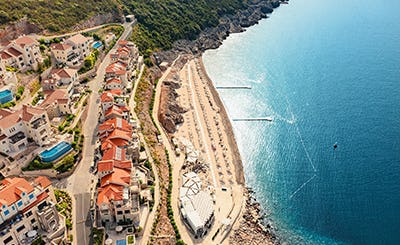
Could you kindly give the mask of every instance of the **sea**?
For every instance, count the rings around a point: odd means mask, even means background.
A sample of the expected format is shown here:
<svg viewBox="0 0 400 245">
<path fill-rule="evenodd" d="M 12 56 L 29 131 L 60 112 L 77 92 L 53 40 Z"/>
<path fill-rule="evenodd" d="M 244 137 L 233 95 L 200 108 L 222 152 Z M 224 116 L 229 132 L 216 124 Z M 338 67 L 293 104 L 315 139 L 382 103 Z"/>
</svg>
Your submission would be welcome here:
<svg viewBox="0 0 400 245">
<path fill-rule="evenodd" d="M 400 0 L 300 0 L 290 0 L 288 5 L 282 5 L 265 19 L 241 33 L 230 35 L 218 49 L 205 52 L 203 58 L 208 74 L 216 86 L 251 86 L 251 89 L 219 89 L 218 91 L 231 118 L 237 143 L 242 157 L 247 185 L 252 188 L 266 215 L 266 222 L 272 224 L 281 240 L 287 244 L 400 244 L 400 11 Z M 238 121 L 234 119 L 273 117 L 274 121 Z"/>
</svg>

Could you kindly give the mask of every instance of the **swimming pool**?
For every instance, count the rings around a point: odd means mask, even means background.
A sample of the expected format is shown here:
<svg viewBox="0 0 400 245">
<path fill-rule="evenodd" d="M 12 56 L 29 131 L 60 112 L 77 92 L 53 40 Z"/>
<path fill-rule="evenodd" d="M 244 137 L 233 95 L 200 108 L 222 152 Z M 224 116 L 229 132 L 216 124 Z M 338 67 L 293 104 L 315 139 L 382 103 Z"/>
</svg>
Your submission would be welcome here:
<svg viewBox="0 0 400 245">
<path fill-rule="evenodd" d="M 123 240 L 118 240 L 116 241 L 116 245 L 126 245 L 127 244 L 125 239 Z"/>
<path fill-rule="evenodd" d="M 91 46 L 96 49 L 97 49 L 101 47 L 102 45 L 103 44 L 99 41 L 96 42 Z"/>
<path fill-rule="evenodd" d="M 0 91 L 0 102 L 1 104 L 6 103 L 12 100 L 13 100 L 13 95 L 11 91 L 9 90 L 2 90 L 4 91 Z"/>
<path fill-rule="evenodd" d="M 57 159 L 72 149 L 71 145 L 66 142 L 63 141 L 59 143 L 51 148 L 44 151 L 40 153 L 40 158 L 41 158 L 43 162 L 51 162 Z"/>
</svg>

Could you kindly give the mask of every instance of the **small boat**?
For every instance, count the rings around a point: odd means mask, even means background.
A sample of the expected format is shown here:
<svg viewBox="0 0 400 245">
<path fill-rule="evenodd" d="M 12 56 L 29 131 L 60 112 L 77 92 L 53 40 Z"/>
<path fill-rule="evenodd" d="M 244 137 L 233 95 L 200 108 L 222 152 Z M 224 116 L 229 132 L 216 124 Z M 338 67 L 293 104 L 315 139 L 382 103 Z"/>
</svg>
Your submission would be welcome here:
<svg viewBox="0 0 400 245">
<path fill-rule="evenodd" d="M 333 146 L 333 147 L 335 150 L 338 146 L 336 142 Z"/>
<path fill-rule="evenodd" d="M 266 117 L 265 120 L 269 121 L 273 121 L 273 117 Z"/>
</svg>

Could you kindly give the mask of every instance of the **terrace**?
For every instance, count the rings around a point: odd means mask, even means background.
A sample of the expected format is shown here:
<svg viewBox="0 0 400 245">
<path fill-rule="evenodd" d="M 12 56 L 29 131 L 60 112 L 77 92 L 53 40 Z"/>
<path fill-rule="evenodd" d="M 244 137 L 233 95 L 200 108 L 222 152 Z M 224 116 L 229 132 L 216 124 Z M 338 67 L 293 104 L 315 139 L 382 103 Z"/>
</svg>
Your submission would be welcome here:
<svg viewBox="0 0 400 245">
<path fill-rule="evenodd" d="M 24 140 L 26 137 L 24 133 L 20 131 L 21 132 L 19 132 L 15 134 L 10 137 L 9 136 L 10 142 L 11 144 L 15 144 L 22 140 Z"/>
<path fill-rule="evenodd" d="M 31 123 L 33 129 L 37 129 L 42 126 L 46 124 L 46 120 L 42 118 L 39 118 L 35 120 Z"/>
</svg>

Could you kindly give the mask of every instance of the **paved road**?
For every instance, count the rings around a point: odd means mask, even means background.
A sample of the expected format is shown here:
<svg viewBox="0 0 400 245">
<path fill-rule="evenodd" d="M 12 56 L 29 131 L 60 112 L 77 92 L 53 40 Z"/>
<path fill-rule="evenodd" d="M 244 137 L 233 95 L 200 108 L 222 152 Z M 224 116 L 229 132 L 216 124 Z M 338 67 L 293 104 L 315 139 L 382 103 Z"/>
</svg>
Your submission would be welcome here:
<svg viewBox="0 0 400 245">
<path fill-rule="evenodd" d="M 78 239 L 77 243 L 80 244 L 89 244 L 92 225 L 92 220 L 91 215 L 89 211 L 90 207 L 91 196 L 89 192 L 84 192 L 86 193 L 82 193 L 74 195 L 76 201 L 75 203 L 76 227 L 76 238 L 73 240 Z"/>
<path fill-rule="evenodd" d="M 67 191 L 75 197 L 75 202 L 73 224 L 73 232 L 74 236 L 73 243 L 79 245 L 84 245 L 88 244 L 87 236 L 90 234 L 90 228 L 88 234 L 87 230 L 88 228 L 86 223 L 91 222 L 87 218 L 89 218 L 91 194 L 95 187 L 96 181 L 96 176 L 90 173 L 90 167 L 94 160 L 94 152 L 96 145 L 97 138 L 96 136 L 100 107 L 100 96 L 98 92 L 100 88 L 102 88 L 105 73 L 105 69 L 111 62 L 109 54 L 107 55 L 100 65 L 96 76 L 89 84 L 89 86 L 92 91 L 88 103 L 88 114 L 83 126 L 83 133 L 85 138 L 82 155 L 82 159 L 75 171 L 67 180 Z M 124 24 L 125 30 L 120 39 L 126 39 L 131 34 L 132 30 L 131 22 Z M 89 204 L 87 204 L 87 200 L 89 200 Z"/>
<path fill-rule="evenodd" d="M 104 27 L 108 25 L 121 25 L 121 23 L 108 23 L 100 25 L 85 29 L 77 31 L 64 34 L 54 35 L 50 36 L 42 35 L 36 35 L 36 39 L 42 39 L 49 40 L 55 38 L 60 38 L 68 36 L 71 36 L 80 33 L 94 31 Z M 125 28 L 125 26 L 127 24 L 123 24 Z"/>
</svg>

